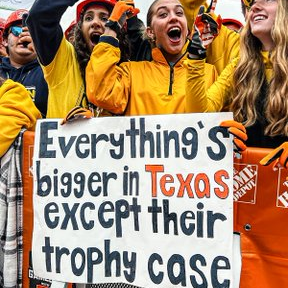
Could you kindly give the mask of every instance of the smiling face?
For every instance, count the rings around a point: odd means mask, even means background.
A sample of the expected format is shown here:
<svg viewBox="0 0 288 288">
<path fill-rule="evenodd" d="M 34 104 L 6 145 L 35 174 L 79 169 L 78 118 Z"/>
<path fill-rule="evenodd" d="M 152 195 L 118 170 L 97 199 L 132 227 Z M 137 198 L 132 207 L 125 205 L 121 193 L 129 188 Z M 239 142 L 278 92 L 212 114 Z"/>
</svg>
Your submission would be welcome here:
<svg viewBox="0 0 288 288">
<path fill-rule="evenodd" d="M 275 21 L 278 4 L 277 0 L 255 0 L 253 3 L 251 8 L 249 12 L 250 25 L 252 34 L 259 39 L 262 43 L 265 50 L 267 50 L 269 45 L 273 44 L 272 36 L 271 35 L 271 31 Z"/>
<path fill-rule="evenodd" d="M 182 5 L 180 3 L 178 0 L 159 0 L 153 5 L 151 23 L 149 27 L 147 27 L 147 33 L 150 38 L 154 40 L 157 47 L 161 48 L 161 49 L 168 62 L 174 62 L 180 57 L 182 49 L 186 42 L 186 38 L 188 33 L 187 22 Z"/>
<path fill-rule="evenodd" d="M 93 5 L 88 8 L 85 12 L 83 16 L 82 31 L 85 41 L 86 42 L 90 52 L 92 52 L 94 46 L 98 43 L 100 35 L 104 34 L 105 27 L 106 26 L 104 26 L 107 21 L 109 17 L 109 12 L 105 7 L 96 5 Z"/>
</svg>

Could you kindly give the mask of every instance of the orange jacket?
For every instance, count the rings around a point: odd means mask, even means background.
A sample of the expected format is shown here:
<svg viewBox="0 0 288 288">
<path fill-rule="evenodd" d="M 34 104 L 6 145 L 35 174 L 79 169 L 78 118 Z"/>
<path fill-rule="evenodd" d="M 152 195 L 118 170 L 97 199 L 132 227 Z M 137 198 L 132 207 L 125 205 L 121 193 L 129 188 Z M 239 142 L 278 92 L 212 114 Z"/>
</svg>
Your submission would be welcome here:
<svg viewBox="0 0 288 288">
<path fill-rule="evenodd" d="M 186 107 L 186 98 L 190 96 L 186 94 L 187 76 L 187 70 L 184 66 L 184 61 L 192 61 L 186 58 L 187 54 L 171 68 L 161 52 L 157 47 L 152 50 L 153 61 L 125 62 L 117 65 L 120 59 L 120 50 L 119 48 L 105 42 L 100 42 L 95 46 L 86 69 L 86 81 L 87 95 L 90 102 L 115 114 L 136 115 L 166 114 L 185 113 L 192 109 Z M 205 82 L 207 88 L 214 82 L 217 76 L 217 72 L 213 66 L 205 63 L 204 68 L 206 73 Z M 186 47 L 184 47 L 182 52 L 186 51 Z"/>
</svg>

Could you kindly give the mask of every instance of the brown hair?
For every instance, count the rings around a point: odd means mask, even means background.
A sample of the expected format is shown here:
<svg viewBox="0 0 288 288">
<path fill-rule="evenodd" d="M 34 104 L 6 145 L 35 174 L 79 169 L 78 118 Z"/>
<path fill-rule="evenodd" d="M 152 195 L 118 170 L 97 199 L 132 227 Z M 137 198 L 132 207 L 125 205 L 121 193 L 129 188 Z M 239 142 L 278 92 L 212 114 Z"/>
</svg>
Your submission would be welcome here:
<svg viewBox="0 0 288 288">
<path fill-rule="evenodd" d="M 273 68 L 273 77 L 268 85 L 266 103 L 263 116 L 267 119 L 267 126 L 264 133 L 271 136 L 282 135 L 288 136 L 288 77 L 288 37 L 287 33 L 288 19 L 288 6 L 285 0 L 279 0 L 276 15 L 274 26 L 272 28 L 271 35 L 275 45 L 271 53 L 271 61 Z M 248 18 L 247 24 L 241 33 L 240 51 L 241 55 L 240 60 L 234 74 L 235 92 L 235 97 L 232 104 L 232 108 L 236 120 L 244 122 L 246 126 L 254 125 L 257 115 L 256 107 L 260 97 L 266 96 L 261 94 L 261 88 L 266 80 L 265 73 L 265 67 L 263 62 L 261 53 L 262 49 L 262 44 L 251 32 Z"/>
<path fill-rule="evenodd" d="M 147 27 L 150 27 L 152 22 L 152 18 L 154 14 L 154 6 L 161 0 L 155 0 L 150 6 L 147 13 L 146 19 L 146 23 Z"/>
<path fill-rule="evenodd" d="M 85 79 L 85 70 L 91 55 L 91 53 L 87 45 L 83 35 L 82 28 L 84 13 L 81 13 L 80 20 L 75 26 L 74 35 L 75 36 L 73 44 L 75 48 L 78 62 L 80 67 L 81 74 L 83 79 Z M 126 32 L 123 27 L 119 35 L 118 36 L 119 41 L 119 45 L 121 52 L 121 58 L 120 62 L 127 61 L 129 60 L 130 54 L 130 45 L 128 39 L 128 37 Z"/>
</svg>

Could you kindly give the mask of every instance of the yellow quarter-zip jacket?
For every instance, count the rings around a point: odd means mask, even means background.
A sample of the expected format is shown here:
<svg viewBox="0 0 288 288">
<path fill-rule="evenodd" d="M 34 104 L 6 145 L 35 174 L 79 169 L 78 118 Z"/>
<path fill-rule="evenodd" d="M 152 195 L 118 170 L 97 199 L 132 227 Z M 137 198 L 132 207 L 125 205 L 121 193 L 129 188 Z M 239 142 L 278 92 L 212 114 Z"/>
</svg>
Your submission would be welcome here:
<svg viewBox="0 0 288 288">
<path fill-rule="evenodd" d="M 186 93 L 190 95 L 190 97 L 185 99 L 188 101 L 187 106 L 191 108 L 190 112 L 211 112 L 218 111 L 219 107 L 226 105 L 232 101 L 233 78 L 234 72 L 240 58 L 235 58 L 224 70 L 221 74 L 208 90 L 205 83 L 205 60 L 191 60 L 187 66 L 187 68 L 190 72 L 188 74 L 188 78 L 189 86 L 187 86 L 187 90 L 191 90 Z M 261 52 L 263 60 L 265 67 L 265 73 L 268 83 L 270 82 L 273 72 L 272 65 L 269 56 L 269 52 L 265 51 Z"/>
<path fill-rule="evenodd" d="M 124 62 L 117 66 L 120 59 L 120 50 L 117 46 L 117 40 L 109 36 L 101 36 L 100 41 L 94 48 L 89 62 L 86 69 L 86 79 L 87 95 L 90 102 L 115 114 L 136 115 L 167 114 L 180 113 L 184 113 L 191 109 L 186 109 L 186 96 L 187 74 L 187 70 L 184 66 L 184 61 L 191 61 L 185 55 L 186 45 L 183 49 L 183 57 L 176 63 L 172 65 L 167 62 L 159 48 L 154 48 L 152 52 L 153 61 L 129 62 Z M 207 88 L 216 80 L 217 74 L 215 67 L 209 64 L 204 64 L 205 78 L 205 84 Z"/>
</svg>

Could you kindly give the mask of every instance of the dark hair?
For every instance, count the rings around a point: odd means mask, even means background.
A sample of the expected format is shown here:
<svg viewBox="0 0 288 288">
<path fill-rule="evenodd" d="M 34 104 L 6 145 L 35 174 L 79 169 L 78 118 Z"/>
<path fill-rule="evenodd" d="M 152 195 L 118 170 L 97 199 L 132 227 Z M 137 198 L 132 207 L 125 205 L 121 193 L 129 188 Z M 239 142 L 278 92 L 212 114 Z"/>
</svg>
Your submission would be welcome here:
<svg viewBox="0 0 288 288">
<path fill-rule="evenodd" d="M 81 75 L 84 80 L 85 78 L 85 70 L 91 55 L 91 52 L 90 52 L 83 35 L 82 28 L 83 19 L 84 13 L 81 13 L 81 16 L 80 21 L 76 24 L 74 33 L 75 37 L 73 45 L 74 45 L 76 52 L 77 58 L 80 68 Z M 120 62 L 128 61 L 130 57 L 131 51 L 126 31 L 123 28 L 118 36 L 119 43 L 119 47 L 121 51 L 121 57 Z"/>
<path fill-rule="evenodd" d="M 81 29 L 83 16 L 81 16 L 81 20 L 76 24 L 74 34 L 75 36 L 73 44 L 75 48 L 77 58 L 79 65 L 80 70 L 82 78 L 85 79 L 85 70 L 89 60 L 91 54 L 85 40 Z"/>
<path fill-rule="evenodd" d="M 246 17 L 246 12 L 247 12 L 245 4 L 244 5 L 243 1 L 241 1 L 241 10 L 244 17 Z"/>
<path fill-rule="evenodd" d="M 0 88 L 5 81 L 5 79 L 0 76 Z"/>
<path fill-rule="evenodd" d="M 155 0 L 150 6 L 147 13 L 146 20 L 146 26 L 149 27 L 151 26 L 152 18 L 154 14 L 154 10 L 153 12 L 154 7 L 157 3 L 160 0 Z"/>
</svg>

